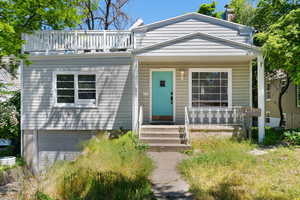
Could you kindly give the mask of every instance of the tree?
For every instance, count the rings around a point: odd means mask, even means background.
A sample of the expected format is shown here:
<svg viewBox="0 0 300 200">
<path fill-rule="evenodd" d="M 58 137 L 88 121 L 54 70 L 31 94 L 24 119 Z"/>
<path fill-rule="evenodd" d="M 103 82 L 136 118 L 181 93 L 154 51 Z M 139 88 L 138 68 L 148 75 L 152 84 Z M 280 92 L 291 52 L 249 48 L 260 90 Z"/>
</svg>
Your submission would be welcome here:
<svg viewBox="0 0 300 200">
<path fill-rule="evenodd" d="M 214 17 L 218 18 L 222 18 L 223 12 L 216 12 L 216 7 L 217 3 L 218 2 L 214 1 L 210 4 L 201 4 L 198 10 L 198 13 Z"/>
<path fill-rule="evenodd" d="M 0 68 L 5 69 L 10 73 L 14 73 L 19 65 L 20 60 L 25 58 L 21 51 L 22 46 L 24 42 L 21 37 L 21 33 L 31 33 L 38 30 L 45 29 L 62 29 L 66 27 L 74 27 L 79 23 L 81 16 L 78 10 L 79 0 L 8 0 L 0 0 Z M 14 59 L 8 59 L 5 63 L 3 60 L 6 56 Z"/>
<path fill-rule="evenodd" d="M 282 97 L 287 90 L 291 82 L 293 82 L 296 84 L 300 84 L 300 23 L 300 8 L 289 11 L 289 13 L 279 18 L 277 22 L 270 26 L 268 30 L 260 33 L 256 36 L 259 42 L 263 44 L 262 48 L 265 56 L 266 61 L 266 65 L 267 71 L 271 72 L 275 72 L 280 71 L 284 73 L 286 78 L 286 82 L 281 88 L 279 96 L 279 108 L 281 120 L 280 121 L 280 127 L 283 123 L 283 118 Z"/>
<path fill-rule="evenodd" d="M 102 29 L 106 30 L 111 29 L 122 29 L 127 26 L 130 20 L 129 16 L 123 11 L 124 6 L 128 4 L 130 0 L 84 0 L 80 3 L 81 11 L 84 17 L 83 22 L 79 25 L 81 29 L 97 30 Z"/>
<path fill-rule="evenodd" d="M 252 24 L 255 14 L 255 10 L 256 10 L 249 1 L 245 0 L 231 0 L 229 7 L 234 10 L 234 16 L 235 14 L 234 21 L 234 22 L 245 25 L 250 26 L 252 26 Z"/>
</svg>

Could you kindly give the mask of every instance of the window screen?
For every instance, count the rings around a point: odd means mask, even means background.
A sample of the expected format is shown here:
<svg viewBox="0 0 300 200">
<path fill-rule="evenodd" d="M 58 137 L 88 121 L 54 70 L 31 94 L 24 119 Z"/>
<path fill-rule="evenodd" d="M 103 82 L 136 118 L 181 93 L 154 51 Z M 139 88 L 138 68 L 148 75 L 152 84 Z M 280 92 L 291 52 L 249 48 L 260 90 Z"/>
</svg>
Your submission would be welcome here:
<svg viewBox="0 0 300 200">
<path fill-rule="evenodd" d="M 78 75 L 78 99 L 96 99 L 96 79 L 95 75 Z"/>
<path fill-rule="evenodd" d="M 57 80 L 56 84 L 57 92 L 57 103 L 75 103 L 75 90 L 74 79 L 74 75 L 70 75 L 62 74 L 61 75 L 57 75 Z"/>
</svg>

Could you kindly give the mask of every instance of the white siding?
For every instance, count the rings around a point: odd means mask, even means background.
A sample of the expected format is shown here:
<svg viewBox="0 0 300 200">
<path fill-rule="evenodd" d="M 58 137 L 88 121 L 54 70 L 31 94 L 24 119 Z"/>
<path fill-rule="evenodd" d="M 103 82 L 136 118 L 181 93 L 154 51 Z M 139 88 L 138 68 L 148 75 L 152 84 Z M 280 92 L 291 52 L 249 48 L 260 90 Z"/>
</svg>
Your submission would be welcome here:
<svg viewBox="0 0 300 200">
<path fill-rule="evenodd" d="M 192 18 L 186 18 L 188 19 L 175 20 L 171 23 L 165 26 L 160 27 L 143 32 L 136 32 L 135 36 L 137 41 L 136 45 L 138 48 L 147 46 L 162 42 L 168 40 L 177 38 L 186 35 L 197 32 L 205 33 L 222 38 L 244 43 L 250 43 L 250 35 L 241 35 L 238 30 L 220 23 L 216 24 L 216 23 L 206 21 Z"/>
<path fill-rule="evenodd" d="M 117 129 L 121 127 L 127 129 L 131 129 L 132 97 L 131 71 L 131 60 L 129 57 L 123 58 L 115 58 L 99 58 L 95 59 L 89 58 L 77 58 L 58 60 L 49 60 L 35 61 L 28 67 L 24 67 L 23 76 L 23 95 L 23 129 L 68 130 L 104 130 Z M 91 72 L 97 74 L 98 107 L 94 108 L 64 108 L 54 107 L 53 71 L 62 71 Z"/>
</svg>

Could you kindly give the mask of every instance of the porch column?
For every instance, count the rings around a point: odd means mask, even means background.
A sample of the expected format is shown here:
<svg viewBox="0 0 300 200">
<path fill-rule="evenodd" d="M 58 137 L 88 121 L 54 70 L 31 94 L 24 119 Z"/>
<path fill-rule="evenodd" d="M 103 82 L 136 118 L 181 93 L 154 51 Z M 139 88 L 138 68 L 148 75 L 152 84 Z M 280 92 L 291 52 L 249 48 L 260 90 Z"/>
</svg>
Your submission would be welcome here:
<svg viewBox="0 0 300 200">
<path fill-rule="evenodd" d="M 138 96 L 139 93 L 138 88 L 139 90 L 138 83 L 139 82 L 138 79 L 139 79 L 138 74 L 139 69 L 138 62 L 137 58 L 134 57 L 132 60 L 132 130 L 137 132 L 138 124 L 139 107 Z"/>
<path fill-rule="evenodd" d="M 265 81 L 264 59 L 263 57 L 260 53 L 257 58 L 257 68 L 258 94 L 258 107 L 261 111 L 261 115 L 258 119 L 258 131 L 259 135 L 258 137 L 259 143 L 263 142 L 265 135 L 265 83 L 264 79 Z"/>
</svg>

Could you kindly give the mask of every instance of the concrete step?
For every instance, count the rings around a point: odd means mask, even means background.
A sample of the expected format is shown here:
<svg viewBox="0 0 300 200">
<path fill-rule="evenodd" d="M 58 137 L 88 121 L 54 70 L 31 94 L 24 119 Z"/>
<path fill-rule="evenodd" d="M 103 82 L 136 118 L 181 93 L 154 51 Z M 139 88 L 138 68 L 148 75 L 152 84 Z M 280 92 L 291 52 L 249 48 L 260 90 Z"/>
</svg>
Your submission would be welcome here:
<svg viewBox="0 0 300 200">
<path fill-rule="evenodd" d="M 169 138 L 180 138 L 184 136 L 184 135 L 177 132 L 141 132 L 141 137 L 154 137 Z"/>
<path fill-rule="evenodd" d="M 179 133 L 179 131 L 181 127 L 182 126 L 170 125 L 144 125 L 141 127 L 141 131 L 144 132 L 151 132 L 155 133 L 160 132 L 166 133 L 175 132 Z"/>
<path fill-rule="evenodd" d="M 190 145 L 182 144 L 168 144 L 156 143 L 152 143 L 154 144 L 149 144 L 149 151 L 152 152 L 175 152 L 189 150 L 191 149 L 191 147 Z"/>
<path fill-rule="evenodd" d="M 140 141 L 147 144 L 154 144 L 158 143 L 165 144 L 181 144 L 182 142 L 180 138 L 171 138 L 155 137 L 142 137 L 141 136 Z"/>
</svg>

